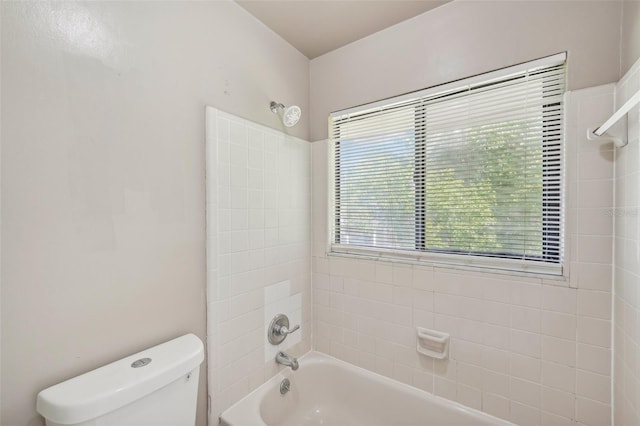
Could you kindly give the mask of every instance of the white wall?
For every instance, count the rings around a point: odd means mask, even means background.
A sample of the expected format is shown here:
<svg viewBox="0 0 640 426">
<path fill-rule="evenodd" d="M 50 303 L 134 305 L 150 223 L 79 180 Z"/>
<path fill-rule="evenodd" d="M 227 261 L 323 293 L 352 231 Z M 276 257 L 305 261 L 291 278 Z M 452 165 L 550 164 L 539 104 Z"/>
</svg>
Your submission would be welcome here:
<svg viewBox="0 0 640 426">
<path fill-rule="evenodd" d="M 624 0 L 622 3 L 622 21 L 621 44 L 621 74 L 626 74 L 632 66 L 640 57 L 640 2 L 633 0 Z"/>
<path fill-rule="evenodd" d="M 615 315 L 614 330 L 614 420 L 616 425 L 635 425 L 640 423 L 640 290 L 640 207 L 638 194 L 640 190 L 640 106 L 636 106 L 627 115 L 628 145 L 616 150 L 615 167 L 615 208 L 612 210 L 615 218 L 615 234 L 614 309 Z M 640 89 L 640 58 L 619 82 L 616 89 L 616 105 L 620 106 Z"/>
<path fill-rule="evenodd" d="M 206 2 L 2 2 L 1 108 L 2 112 L 2 399 L 0 424 L 15 426 L 43 424 L 35 412 L 36 393 L 45 387 L 141 349 L 190 331 L 205 339 L 205 173 L 204 108 L 206 103 L 280 130 L 281 124 L 268 108 L 269 99 L 298 104 L 308 111 L 308 59 L 231 1 Z M 203 365 L 197 424 L 206 423 L 206 377 Z M 305 116 L 292 133 L 306 139 L 309 125 Z"/>
<path fill-rule="evenodd" d="M 216 425 L 221 412 L 259 386 L 283 368 L 274 362 L 277 350 L 286 350 L 291 356 L 299 356 L 311 349 L 311 190 L 311 148 L 309 143 L 211 108 L 207 108 L 207 269 L 209 368 L 209 393 L 212 399 L 209 424 Z M 271 345 L 267 340 L 267 329 L 270 322 L 279 312 L 289 316 L 291 329 L 298 323 L 302 327 L 278 346 Z"/>
<path fill-rule="evenodd" d="M 311 141 L 327 138 L 327 116 L 331 112 L 466 77 L 564 51 L 569 53 L 569 88 L 573 90 L 617 81 L 620 76 L 620 55 L 619 51 L 621 2 L 613 1 L 455 1 L 312 60 L 310 69 L 312 114 L 311 121 Z"/>
</svg>

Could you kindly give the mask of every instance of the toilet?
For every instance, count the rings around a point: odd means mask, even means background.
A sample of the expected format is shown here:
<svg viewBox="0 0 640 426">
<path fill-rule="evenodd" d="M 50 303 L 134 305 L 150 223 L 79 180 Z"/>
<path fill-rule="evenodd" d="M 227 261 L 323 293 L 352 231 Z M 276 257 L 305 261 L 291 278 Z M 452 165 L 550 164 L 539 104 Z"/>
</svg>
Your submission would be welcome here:
<svg viewBox="0 0 640 426">
<path fill-rule="evenodd" d="M 187 334 L 170 341 L 145 350 L 43 390 L 37 396 L 37 411 L 45 418 L 47 426 L 69 425 L 78 426 L 186 426 L 195 424 L 199 374 L 200 365 L 204 358 L 204 349 L 202 341 L 193 334 Z"/>
</svg>

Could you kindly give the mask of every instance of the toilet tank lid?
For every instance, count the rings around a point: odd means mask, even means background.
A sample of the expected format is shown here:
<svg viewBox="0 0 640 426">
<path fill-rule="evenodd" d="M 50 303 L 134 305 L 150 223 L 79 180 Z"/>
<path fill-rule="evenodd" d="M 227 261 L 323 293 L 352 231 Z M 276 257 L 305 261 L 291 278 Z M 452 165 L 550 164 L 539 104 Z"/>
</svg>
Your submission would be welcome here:
<svg viewBox="0 0 640 426">
<path fill-rule="evenodd" d="M 194 334 L 188 334 L 142 351 L 48 388 L 39 393 L 37 399 L 37 410 L 43 417 L 57 423 L 66 424 L 80 423 L 106 414 L 149 394 L 174 381 L 199 366 L 204 358 L 204 349 L 202 341 Z M 151 360 L 138 362 L 136 367 L 132 367 L 135 361 L 147 359 Z"/>
</svg>

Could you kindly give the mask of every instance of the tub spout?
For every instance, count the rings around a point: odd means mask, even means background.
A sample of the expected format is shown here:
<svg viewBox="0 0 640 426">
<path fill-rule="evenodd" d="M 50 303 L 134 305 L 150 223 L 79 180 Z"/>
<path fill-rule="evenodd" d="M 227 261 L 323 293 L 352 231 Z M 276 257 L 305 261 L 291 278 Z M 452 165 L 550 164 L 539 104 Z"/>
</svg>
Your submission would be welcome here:
<svg viewBox="0 0 640 426">
<path fill-rule="evenodd" d="M 292 370 L 297 370 L 299 366 L 297 359 L 292 357 L 281 351 L 276 355 L 276 363 L 291 367 Z"/>
</svg>

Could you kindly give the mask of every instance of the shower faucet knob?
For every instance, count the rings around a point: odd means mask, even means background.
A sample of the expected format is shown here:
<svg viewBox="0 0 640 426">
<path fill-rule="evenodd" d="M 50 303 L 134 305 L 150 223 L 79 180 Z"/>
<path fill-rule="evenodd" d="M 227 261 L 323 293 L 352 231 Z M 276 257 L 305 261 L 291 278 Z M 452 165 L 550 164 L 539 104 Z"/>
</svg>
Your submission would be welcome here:
<svg viewBox="0 0 640 426">
<path fill-rule="evenodd" d="M 288 335 L 300 329 L 300 325 L 295 325 L 293 328 L 289 329 L 289 321 L 288 317 L 284 314 L 277 314 L 271 322 L 268 329 L 268 339 L 271 344 L 276 345 L 280 344 Z"/>
<path fill-rule="evenodd" d="M 285 326 L 280 326 L 276 325 L 274 325 L 274 332 L 279 335 L 284 336 L 286 336 L 294 332 L 300 328 L 300 324 L 295 326 L 290 330 Z"/>
</svg>

